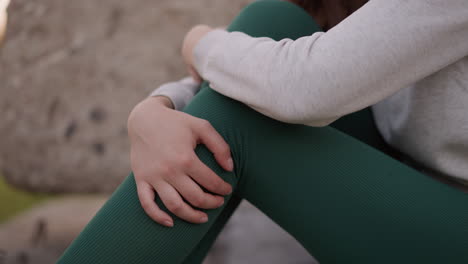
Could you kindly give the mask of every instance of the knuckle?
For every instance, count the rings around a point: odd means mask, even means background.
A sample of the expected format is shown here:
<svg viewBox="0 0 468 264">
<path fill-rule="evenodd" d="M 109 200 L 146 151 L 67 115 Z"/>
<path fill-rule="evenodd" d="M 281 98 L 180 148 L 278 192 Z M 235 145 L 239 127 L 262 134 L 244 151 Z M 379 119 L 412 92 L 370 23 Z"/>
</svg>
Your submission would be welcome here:
<svg viewBox="0 0 468 264">
<path fill-rule="evenodd" d="M 163 162 L 165 163 L 160 164 L 158 169 L 156 175 L 160 175 L 164 177 L 167 177 L 172 175 L 174 171 L 174 169 L 172 165 L 168 162 Z"/>
<path fill-rule="evenodd" d="M 200 126 L 204 129 L 211 130 L 212 127 L 210 122 L 207 120 L 201 120 L 200 122 Z"/>
<path fill-rule="evenodd" d="M 223 189 L 223 183 L 219 180 L 215 180 L 217 181 L 213 181 L 212 184 L 212 188 L 216 190 L 220 190 Z"/>
<path fill-rule="evenodd" d="M 191 156 L 190 156 L 186 155 L 188 156 L 183 156 L 179 158 L 179 162 L 181 166 L 185 168 L 189 168 L 192 167 L 195 161 L 195 159 Z"/>
<path fill-rule="evenodd" d="M 135 174 L 136 178 L 141 179 L 144 181 L 149 181 L 153 178 L 155 174 L 153 170 L 142 170 L 144 171 L 139 172 L 141 173 Z M 137 175 L 139 176 L 136 176 Z"/>
<path fill-rule="evenodd" d="M 230 148 L 226 143 L 226 146 L 222 152 L 225 156 L 230 156 L 231 153 Z"/>
<path fill-rule="evenodd" d="M 176 214 L 180 212 L 183 208 L 182 202 L 178 201 L 168 201 L 166 206 L 171 212 Z"/>
<path fill-rule="evenodd" d="M 201 196 L 194 196 L 194 197 L 191 202 L 193 206 L 198 207 L 200 207 L 204 205 L 204 198 Z"/>
<path fill-rule="evenodd" d="M 147 177 L 151 174 L 152 168 L 140 166 L 133 168 L 133 172 L 135 176 L 136 179 L 147 179 Z"/>
<path fill-rule="evenodd" d="M 146 212 L 148 213 L 151 212 L 151 208 L 152 208 L 149 200 L 145 199 L 142 199 L 141 201 L 141 205 L 142 207 L 145 211 Z"/>
</svg>

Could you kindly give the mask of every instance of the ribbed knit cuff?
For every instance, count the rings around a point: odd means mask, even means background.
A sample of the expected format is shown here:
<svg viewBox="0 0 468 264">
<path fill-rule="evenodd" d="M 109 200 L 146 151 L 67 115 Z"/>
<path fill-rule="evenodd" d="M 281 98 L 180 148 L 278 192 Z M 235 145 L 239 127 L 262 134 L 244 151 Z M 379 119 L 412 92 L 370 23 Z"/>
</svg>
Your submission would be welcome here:
<svg viewBox="0 0 468 264">
<path fill-rule="evenodd" d="M 194 81 L 192 77 L 188 77 L 179 81 L 167 83 L 162 85 L 153 91 L 149 96 L 164 96 L 171 100 L 175 110 L 182 110 L 199 90 L 199 84 Z"/>
</svg>

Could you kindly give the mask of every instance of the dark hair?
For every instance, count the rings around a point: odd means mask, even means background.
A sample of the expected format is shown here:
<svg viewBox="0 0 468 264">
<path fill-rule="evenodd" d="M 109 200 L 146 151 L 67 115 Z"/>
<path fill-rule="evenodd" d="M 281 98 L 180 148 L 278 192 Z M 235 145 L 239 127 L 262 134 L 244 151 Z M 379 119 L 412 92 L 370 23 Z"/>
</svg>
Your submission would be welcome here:
<svg viewBox="0 0 468 264">
<path fill-rule="evenodd" d="M 290 0 L 290 2 L 292 2 L 296 4 L 301 7 L 307 11 L 317 10 L 321 8 L 323 4 L 322 0 Z"/>
<path fill-rule="evenodd" d="M 309 12 L 313 12 L 318 10 L 323 7 L 326 0 L 287 0 L 289 1 L 296 4 L 304 9 Z M 356 0 L 352 1 L 348 0 L 339 0 L 338 3 L 344 7 L 348 12 L 349 15 L 369 1 L 367 0 Z"/>
</svg>

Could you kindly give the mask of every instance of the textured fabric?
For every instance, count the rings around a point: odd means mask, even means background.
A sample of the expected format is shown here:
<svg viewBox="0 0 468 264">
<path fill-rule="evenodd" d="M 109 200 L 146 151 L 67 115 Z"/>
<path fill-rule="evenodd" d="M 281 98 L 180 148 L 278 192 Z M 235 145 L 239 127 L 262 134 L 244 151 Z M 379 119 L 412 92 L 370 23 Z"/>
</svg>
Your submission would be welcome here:
<svg viewBox="0 0 468 264">
<path fill-rule="evenodd" d="M 212 154 L 203 146 L 197 146 L 196 151 L 200 159 L 234 187 L 235 191 L 222 208 L 207 211 L 210 221 L 200 225 L 190 224 L 175 217 L 174 228 L 164 227 L 152 221 L 140 207 L 133 175 L 128 177 L 64 254 L 59 262 L 63 264 L 80 263 L 106 264 L 133 263 L 143 264 L 166 263 L 200 263 L 215 238 L 241 198 L 247 199 L 292 235 L 323 264 L 334 263 L 359 263 L 364 264 L 385 263 L 468 263 L 468 195 L 436 181 L 394 160 L 361 141 L 370 140 L 370 144 L 380 144 L 374 131 L 364 131 L 370 138 L 364 137 L 360 141 L 332 127 L 320 128 L 282 123 L 255 112 L 245 105 L 215 92 L 205 83 L 201 90 L 184 110 L 192 115 L 209 120 L 230 145 L 235 163 L 235 172 L 227 172 L 218 166 Z M 272 1 L 254 3 L 242 12 L 228 29 L 242 31 L 254 36 L 266 35 L 275 38 L 289 37 L 294 38 L 312 33 L 318 28 L 305 12 L 288 3 Z M 370 115 L 367 109 L 337 123 L 346 132 L 359 132 L 363 127 L 372 128 Z M 155 200 L 162 207 L 160 199 Z M 349 124 L 357 128 L 348 128 Z"/>
<path fill-rule="evenodd" d="M 209 33 L 195 48 L 195 65 L 200 74 L 211 83 L 213 89 L 229 97 L 242 102 L 262 113 L 280 121 L 318 126 L 326 125 L 342 116 L 375 104 L 399 91 L 397 95 L 375 106 L 376 120 L 380 130 L 388 143 L 430 168 L 460 179 L 468 180 L 468 90 L 468 0 L 372 0 L 326 33 L 320 32 L 293 41 L 289 39 L 274 41 L 269 38 L 252 38 L 240 32 L 230 33 L 220 30 Z"/>
<path fill-rule="evenodd" d="M 149 96 L 164 96 L 170 99 L 173 105 L 175 110 L 182 110 L 189 102 L 200 89 L 200 85 L 190 77 L 187 77 L 175 82 L 170 82 L 162 85 L 152 92 Z"/>
</svg>

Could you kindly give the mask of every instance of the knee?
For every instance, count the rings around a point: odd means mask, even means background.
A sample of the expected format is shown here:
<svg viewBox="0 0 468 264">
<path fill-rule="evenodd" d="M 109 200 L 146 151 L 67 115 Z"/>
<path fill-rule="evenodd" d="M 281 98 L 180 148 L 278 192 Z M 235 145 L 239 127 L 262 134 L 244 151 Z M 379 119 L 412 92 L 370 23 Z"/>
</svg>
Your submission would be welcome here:
<svg viewBox="0 0 468 264">
<path fill-rule="evenodd" d="M 314 33 L 320 29 L 318 25 L 307 12 L 297 5 L 288 1 L 272 0 L 264 0 L 254 2 L 246 6 L 233 21 L 228 28 L 228 31 L 238 31 L 243 32 L 254 37 L 269 37 L 276 40 L 282 39 L 286 37 L 294 39 Z"/>
<path fill-rule="evenodd" d="M 267 24 L 269 20 L 273 20 L 275 13 L 267 10 L 274 10 L 280 1 L 267 1 L 256 1 L 247 5 L 247 6 L 243 8 L 239 14 L 232 22 L 227 29 L 229 31 L 240 31 L 252 36 L 257 37 L 264 36 L 258 32 L 258 28 L 266 28 L 271 27 Z"/>
<path fill-rule="evenodd" d="M 187 114 L 206 120 L 223 138 L 228 145 L 236 168 L 235 179 L 239 179 L 240 164 L 244 155 L 242 153 L 243 147 L 247 134 L 245 130 L 249 128 L 242 122 L 256 113 L 243 104 L 222 95 L 205 86 L 193 99 L 190 103 L 184 110 Z M 223 172 L 214 160 L 209 151 L 204 146 L 198 146 L 196 150 L 197 155 L 219 175 Z M 232 183 L 229 179 L 228 182 Z"/>
<path fill-rule="evenodd" d="M 258 15 L 262 13 L 265 13 L 265 11 L 278 10 L 284 9 L 283 8 L 292 4 L 290 1 L 284 0 L 257 0 L 247 5 L 241 10 L 240 15 Z"/>
<path fill-rule="evenodd" d="M 240 113 L 247 111 L 251 111 L 248 107 L 241 103 L 218 93 L 210 88 L 204 87 L 193 99 L 190 103 L 184 110 L 184 112 L 199 118 L 209 121 L 211 124 L 219 133 L 224 134 L 240 124 L 238 123 L 242 118 Z M 207 84 L 203 85 L 207 87 Z"/>
</svg>

